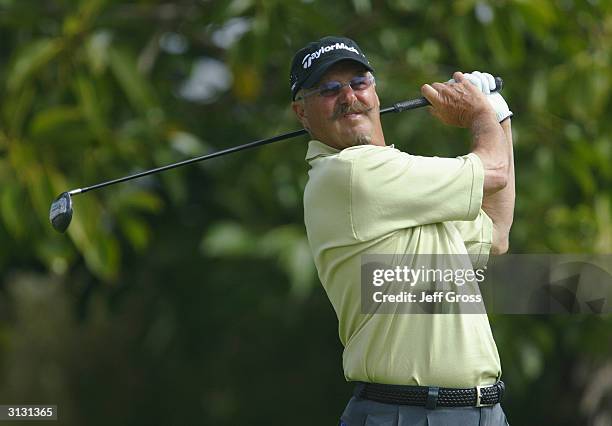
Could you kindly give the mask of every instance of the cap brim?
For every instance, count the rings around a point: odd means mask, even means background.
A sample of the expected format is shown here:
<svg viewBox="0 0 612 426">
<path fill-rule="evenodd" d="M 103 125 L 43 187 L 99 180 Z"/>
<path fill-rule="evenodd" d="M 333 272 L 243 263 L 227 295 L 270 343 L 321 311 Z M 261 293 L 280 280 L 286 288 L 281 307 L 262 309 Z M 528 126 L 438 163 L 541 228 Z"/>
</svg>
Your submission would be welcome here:
<svg viewBox="0 0 612 426">
<path fill-rule="evenodd" d="M 374 69 L 369 65 L 367 61 L 359 56 L 345 55 L 347 56 L 335 57 L 329 59 L 329 60 L 318 65 L 316 70 L 301 84 L 301 88 L 310 88 L 316 84 L 322 77 L 329 68 L 336 63 L 345 60 L 351 60 L 359 63 L 363 65 L 368 71 L 374 72 Z"/>
</svg>

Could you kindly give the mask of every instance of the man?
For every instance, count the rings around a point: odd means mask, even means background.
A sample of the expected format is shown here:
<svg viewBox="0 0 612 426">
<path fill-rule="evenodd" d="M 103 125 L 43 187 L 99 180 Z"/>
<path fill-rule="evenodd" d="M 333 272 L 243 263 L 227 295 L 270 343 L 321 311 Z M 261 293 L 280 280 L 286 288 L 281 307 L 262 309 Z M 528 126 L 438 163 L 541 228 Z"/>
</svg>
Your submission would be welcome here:
<svg viewBox="0 0 612 426">
<path fill-rule="evenodd" d="M 500 403 L 503 391 L 499 356 L 486 315 L 386 315 L 361 312 L 360 272 L 362 255 L 374 253 L 440 253 L 469 255 L 474 268 L 485 266 L 489 255 L 507 252 L 514 205 L 514 179 L 510 117 L 511 113 L 501 95 L 490 93 L 495 83 L 488 73 L 454 74 L 454 81 L 421 86 L 422 94 L 431 102 L 431 113 L 445 124 L 468 128 L 472 135 L 471 153 L 457 158 L 420 157 L 401 152 L 386 143 L 379 116 L 380 104 L 370 63 L 355 42 L 347 38 L 325 37 L 299 50 L 293 58 L 290 79 L 293 111 L 311 137 L 306 158 L 311 167 L 304 197 L 306 229 L 319 276 L 338 317 L 340 338 L 344 347 L 343 364 L 346 380 L 357 382 L 355 393 L 342 415 L 340 425 L 507 425 Z"/>
</svg>

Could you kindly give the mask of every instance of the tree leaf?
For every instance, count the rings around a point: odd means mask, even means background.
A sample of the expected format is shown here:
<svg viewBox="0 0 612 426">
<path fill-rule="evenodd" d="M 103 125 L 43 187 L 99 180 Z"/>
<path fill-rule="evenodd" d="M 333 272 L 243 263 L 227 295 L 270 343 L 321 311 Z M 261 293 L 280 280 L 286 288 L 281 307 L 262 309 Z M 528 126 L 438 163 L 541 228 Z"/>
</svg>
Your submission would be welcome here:
<svg viewBox="0 0 612 426">
<path fill-rule="evenodd" d="M 31 78 L 38 70 L 48 64 L 61 50 L 61 41 L 49 38 L 43 38 L 30 43 L 24 47 L 20 49 L 8 74 L 7 81 L 7 87 L 10 91 L 14 92 L 19 90 L 27 80 Z"/>
<path fill-rule="evenodd" d="M 255 238 L 241 225 L 234 222 L 221 222 L 211 227 L 202 240 L 200 247 L 203 253 L 209 256 L 238 256 L 247 255 L 258 252 L 254 250 L 255 246 Z"/>
<path fill-rule="evenodd" d="M 110 64 L 114 75 L 134 108 L 145 113 L 150 109 L 154 108 L 156 104 L 151 88 L 144 77 L 138 71 L 135 58 L 125 50 L 113 48 L 110 51 Z"/>
</svg>

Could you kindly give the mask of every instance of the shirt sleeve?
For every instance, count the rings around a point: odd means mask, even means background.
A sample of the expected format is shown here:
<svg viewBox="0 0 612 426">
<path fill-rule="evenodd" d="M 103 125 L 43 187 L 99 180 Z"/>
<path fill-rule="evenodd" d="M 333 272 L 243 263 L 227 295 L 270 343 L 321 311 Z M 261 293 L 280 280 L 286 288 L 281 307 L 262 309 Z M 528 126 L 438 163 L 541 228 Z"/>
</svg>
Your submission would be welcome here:
<svg viewBox="0 0 612 426">
<path fill-rule="evenodd" d="M 366 146 L 349 148 L 343 151 L 343 156 L 352 161 L 351 172 L 350 214 L 355 237 L 359 240 L 367 240 L 381 236 L 400 229 L 417 226 L 448 221 L 467 221 L 476 219 L 480 210 L 483 194 L 484 171 L 480 159 L 473 153 L 457 158 L 426 157 L 410 155 L 390 147 Z"/>
<path fill-rule="evenodd" d="M 476 219 L 469 221 L 454 221 L 449 223 L 456 228 L 460 234 L 464 242 L 465 246 L 474 268 L 482 268 L 487 264 L 492 242 L 492 238 L 493 226 L 492 221 L 486 213 L 481 209 Z"/>
</svg>

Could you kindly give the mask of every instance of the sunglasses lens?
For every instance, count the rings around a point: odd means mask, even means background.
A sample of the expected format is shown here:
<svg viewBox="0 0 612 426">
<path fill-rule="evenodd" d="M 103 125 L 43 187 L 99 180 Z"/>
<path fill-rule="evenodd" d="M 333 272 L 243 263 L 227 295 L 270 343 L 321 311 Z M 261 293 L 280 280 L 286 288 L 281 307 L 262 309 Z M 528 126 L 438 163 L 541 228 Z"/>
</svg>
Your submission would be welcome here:
<svg viewBox="0 0 612 426">
<path fill-rule="evenodd" d="M 311 93 L 304 95 L 307 96 L 317 93 L 324 97 L 330 97 L 338 95 L 341 89 L 346 85 L 350 85 L 351 88 L 356 91 L 364 90 L 371 86 L 373 82 L 373 78 L 370 76 L 360 76 L 354 78 L 349 82 L 345 84 L 338 81 L 330 81 L 323 84 L 317 89 L 313 90 Z"/>
<path fill-rule="evenodd" d="M 366 76 L 362 76 L 360 77 L 356 77 L 351 80 L 349 84 L 352 89 L 357 91 L 358 90 L 363 90 L 369 87 L 371 83 L 370 77 Z"/>
<path fill-rule="evenodd" d="M 320 87 L 320 95 L 326 97 L 337 95 L 343 86 L 341 82 L 335 81 L 331 81 L 324 84 Z"/>
</svg>

